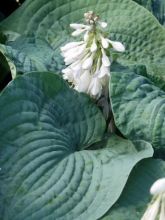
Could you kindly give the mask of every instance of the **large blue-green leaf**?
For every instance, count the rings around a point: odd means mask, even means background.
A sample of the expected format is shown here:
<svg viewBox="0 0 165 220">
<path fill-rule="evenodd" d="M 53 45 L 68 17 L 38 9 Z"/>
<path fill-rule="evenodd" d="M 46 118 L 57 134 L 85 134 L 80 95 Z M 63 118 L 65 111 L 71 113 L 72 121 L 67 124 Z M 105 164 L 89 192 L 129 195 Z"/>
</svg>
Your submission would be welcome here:
<svg viewBox="0 0 165 220">
<path fill-rule="evenodd" d="M 111 39 L 119 40 L 126 46 L 126 52 L 121 54 L 119 58 L 119 61 L 125 64 L 142 64 L 149 65 L 152 63 L 165 65 L 165 30 L 151 13 L 147 10 L 131 0 L 92 0 L 88 1 L 80 0 L 34 0 L 27 0 L 14 14 L 1 23 L 1 27 L 11 29 L 11 30 L 20 34 L 29 35 L 36 38 L 42 38 L 47 41 L 50 48 L 53 48 L 55 56 L 59 63 L 62 63 L 62 59 L 59 48 L 68 41 L 73 40 L 70 36 L 71 31 L 69 25 L 70 23 L 81 22 L 83 21 L 83 14 L 89 10 L 93 10 L 100 15 L 100 17 L 108 22 L 108 26 L 107 31 Z M 56 68 L 61 70 L 61 64 Z M 15 61 L 15 62 L 17 66 L 17 61 Z"/>
<path fill-rule="evenodd" d="M 152 156 L 153 152 L 151 145 L 144 141 L 137 141 L 134 146 L 130 141 L 114 136 L 108 139 L 102 140 L 105 129 L 105 122 L 103 116 L 99 110 L 86 95 L 80 94 L 69 88 L 67 84 L 58 76 L 52 73 L 45 73 L 34 72 L 16 78 L 2 93 L 0 97 L 0 168 L 0 205 L 1 209 L 0 214 L 0 219 L 7 220 L 50 220 L 54 219 L 59 220 L 67 220 L 82 219 L 95 220 L 102 216 L 116 201 L 120 195 L 130 173 L 135 164 L 141 159 Z"/>
<path fill-rule="evenodd" d="M 23 73 L 27 71 L 35 71 L 40 70 L 45 71 L 49 70 L 50 71 L 57 70 L 61 69 L 62 64 L 61 64 L 59 59 L 54 52 L 53 48 L 43 39 L 39 39 L 22 37 L 18 37 L 15 41 L 11 42 L 10 42 L 6 45 L 0 44 L 0 50 L 6 57 L 11 67 L 11 71 L 13 78 L 15 77 L 16 73 L 16 71 L 19 72 Z M 13 70 L 14 63 L 17 67 Z"/>
<path fill-rule="evenodd" d="M 102 219 L 103 220 L 140 220 L 145 211 L 146 207 L 147 209 L 148 204 L 151 200 L 151 196 L 149 192 L 151 186 L 157 179 L 162 178 L 165 176 L 165 162 L 161 160 L 150 159 L 146 159 L 138 164 L 133 171 L 130 176 L 127 183 L 121 196 L 117 202 L 112 208 Z"/>
<path fill-rule="evenodd" d="M 115 72 L 112 74 L 110 86 L 110 91 L 112 107 L 116 125 L 125 136 L 131 139 L 142 139 L 150 142 L 156 148 L 165 148 L 165 120 L 164 122 L 165 114 L 165 92 L 160 89 L 153 84 L 150 80 L 142 76 L 135 74 L 132 72 L 123 71 L 125 72 Z"/>
<path fill-rule="evenodd" d="M 165 25 L 165 1 L 163 0 L 134 0 L 134 1 L 148 9 L 148 10 L 152 12 L 162 25 Z"/>
</svg>

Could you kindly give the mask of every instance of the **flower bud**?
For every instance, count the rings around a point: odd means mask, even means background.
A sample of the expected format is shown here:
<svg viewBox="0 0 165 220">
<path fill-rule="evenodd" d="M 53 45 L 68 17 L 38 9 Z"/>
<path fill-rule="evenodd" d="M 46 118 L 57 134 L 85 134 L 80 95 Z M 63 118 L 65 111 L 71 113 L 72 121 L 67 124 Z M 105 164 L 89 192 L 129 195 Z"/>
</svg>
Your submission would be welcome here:
<svg viewBox="0 0 165 220">
<path fill-rule="evenodd" d="M 121 42 L 115 41 L 113 41 L 109 40 L 109 41 L 111 44 L 114 50 L 115 50 L 119 52 L 124 52 L 125 51 L 125 47 L 124 46 Z"/>
<path fill-rule="evenodd" d="M 153 195 L 157 195 L 163 193 L 165 193 L 165 178 L 160 178 L 162 179 L 159 179 L 155 182 L 154 183 L 151 188 L 150 191 L 151 194 Z"/>
</svg>

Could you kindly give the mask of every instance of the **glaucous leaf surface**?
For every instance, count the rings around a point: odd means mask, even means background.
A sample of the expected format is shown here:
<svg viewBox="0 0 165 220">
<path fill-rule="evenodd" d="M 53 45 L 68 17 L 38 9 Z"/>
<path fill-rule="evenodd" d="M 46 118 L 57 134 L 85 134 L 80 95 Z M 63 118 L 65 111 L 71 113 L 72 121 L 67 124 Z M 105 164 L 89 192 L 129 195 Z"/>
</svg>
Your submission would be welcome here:
<svg viewBox="0 0 165 220">
<path fill-rule="evenodd" d="M 100 111 L 86 95 L 80 94 L 69 88 L 67 84 L 56 74 L 47 72 L 34 72 L 18 77 L 8 85 L 6 89 L 0 94 L 0 169 L 0 219 L 9 220 L 50 220 L 54 219 L 59 220 L 90 219 L 98 219 L 114 204 L 120 195 L 131 171 L 134 166 L 139 160 L 152 156 L 153 150 L 150 144 L 144 141 L 138 141 L 133 144 L 127 140 L 114 136 L 107 140 L 102 140 L 105 129 L 105 121 Z"/>
<path fill-rule="evenodd" d="M 145 77 L 135 74 L 132 72 L 128 72 L 115 72 L 111 74 L 110 92 L 112 108 L 116 124 L 120 131 L 127 137 L 132 140 L 139 139 L 145 140 L 149 142 L 156 148 L 165 148 L 165 123 L 164 119 L 165 115 L 165 92 L 159 88 L 154 85 L 150 80 Z"/>
<path fill-rule="evenodd" d="M 134 0 L 134 1 L 143 6 L 153 13 L 157 19 L 158 19 L 161 24 L 165 26 L 165 1 L 163 0 Z"/>
<path fill-rule="evenodd" d="M 140 220 L 144 213 L 146 209 L 148 204 L 151 200 L 151 196 L 149 192 L 151 186 L 157 179 L 162 178 L 165 176 L 165 162 L 161 160 L 149 159 L 147 159 L 142 161 L 135 167 L 130 176 L 121 196 L 117 202 L 112 208 L 101 220 Z"/>
<path fill-rule="evenodd" d="M 18 37 L 15 41 L 8 42 L 6 45 L 0 44 L 0 50 L 5 56 L 9 57 L 10 61 L 9 64 L 13 63 L 13 65 L 15 64 L 16 65 L 16 69 L 18 73 L 22 73 L 32 71 L 42 70 L 45 71 L 49 70 L 50 71 L 57 70 L 57 72 L 60 68 L 60 61 L 58 64 L 58 59 L 57 59 L 53 49 L 51 47 L 44 39 L 39 39 L 22 37 Z M 12 74 L 13 78 L 14 78 L 16 74 L 11 70 Z"/>
</svg>

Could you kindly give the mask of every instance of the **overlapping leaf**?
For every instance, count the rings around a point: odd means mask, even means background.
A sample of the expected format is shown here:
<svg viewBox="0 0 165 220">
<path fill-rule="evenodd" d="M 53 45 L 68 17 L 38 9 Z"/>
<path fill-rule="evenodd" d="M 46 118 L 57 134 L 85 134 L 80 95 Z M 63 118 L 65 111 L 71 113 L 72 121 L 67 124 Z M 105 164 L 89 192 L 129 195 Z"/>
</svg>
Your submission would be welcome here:
<svg viewBox="0 0 165 220">
<path fill-rule="evenodd" d="M 157 179 L 162 178 L 165 176 L 165 162 L 161 160 L 150 159 L 146 159 L 138 164 L 133 171 L 130 176 L 127 183 L 122 195 L 118 201 L 106 215 L 101 219 L 104 220 L 140 220 L 147 207 L 147 204 L 151 201 L 151 197 L 149 192 L 151 186 Z"/>
<path fill-rule="evenodd" d="M 23 37 L 18 37 L 15 41 L 11 42 L 6 45 L 0 44 L 0 51 L 6 56 L 10 66 L 15 64 L 17 72 L 22 73 L 30 71 L 44 70 L 43 71 L 49 70 L 49 71 L 53 70 L 57 70 L 61 69 L 62 64 L 59 59 L 57 55 L 54 51 L 46 41 L 42 39 L 29 38 Z M 11 69 L 12 74 L 13 78 L 15 77 L 16 73 L 16 71 Z"/>
<path fill-rule="evenodd" d="M 156 148 L 165 148 L 165 120 L 164 122 L 165 114 L 165 92 L 159 88 L 155 86 L 152 82 L 143 76 L 137 75 L 132 72 L 117 72 L 112 74 L 111 81 L 110 91 L 112 107 L 116 125 L 125 136 L 131 139 L 142 139 L 150 142 Z"/>
<path fill-rule="evenodd" d="M 72 220 L 77 219 L 81 220 L 85 219 L 92 220 L 99 218 L 113 205 L 120 195 L 131 170 L 136 163 L 143 158 L 152 156 L 153 152 L 151 145 L 143 141 L 137 141 L 134 145 L 129 141 L 115 136 L 107 140 L 101 141 L 105 128 L 105 122 L 100 111 L 95 106 L 87 96 L 78 93 L 69 88 L 61 78 L 53 73 L 45 73 L 34 72 L 16 78 L 2 93 L 0 97 L 0 168 L 0 218 L 11 220 L 47 220 L 54 219 L 58 220 L 65 219 Z"/>
</svg>

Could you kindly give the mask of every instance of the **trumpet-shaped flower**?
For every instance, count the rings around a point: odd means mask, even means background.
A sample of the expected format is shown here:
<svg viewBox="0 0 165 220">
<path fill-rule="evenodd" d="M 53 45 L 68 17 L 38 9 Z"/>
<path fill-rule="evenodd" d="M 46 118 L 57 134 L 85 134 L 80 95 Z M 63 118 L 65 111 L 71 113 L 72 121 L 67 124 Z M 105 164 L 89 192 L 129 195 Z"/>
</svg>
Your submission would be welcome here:
<svg viewBox="0 0 165 220">
<path fill-rule="evenodd" d="M 125 51 L 125 47 L 124 46 L 121 42 L 115 41 L 108 40 L 110 41 L 108 42 L 112 45 L 113 49 L 119 52 L 124 52 Z"/>
<path fill-rule="evenodd" d="M 84 70 L 89 69 L 91 69 L 93 62 L 93 54 L 91 54 L 90 57 L 89 57 L 86 59 L 84 61 L 82 65 L 82 67 Z"/>
<path fill-rule="evenodd" d="M 153 198 L 147 209 L 144 214 L 141 220 L 164 220 L 165 218 L 165 178 L 162 178 L 158 180 L 151 186 L 150 192 L 153 196 Z"/>
<path fill-rule="evenodd" d="M 109 39 L 105 38 L 101 35 L 100 37 L 101 39 L 101 43 L 103 48 L 107 49 L 109 46 Z"/>
<path fill-rule="evenodd" d="M 99 98 L 103 91 L 108 89 L 108 82 L 110 75 L 110 67 L 111 63 L 110 59 L 109 54 L 111 48 L 119 52 L 124 52 L 125 49 L 123 44 L 119 42 L 109 40 L 105 35 L 103 29 L 107 28 L 107 23 L 99 20 L 101 19 L 92 11 L 90 11 L 86 13 L 85 12 L 84 17 L 87 24 L 81 24 L 73 23 L 69 26 L 74 29 L 72 36 L 77 36 L 83 33 L 84 35 L 82 40 L 78 42 L 71 42 L 66 44 L 65 46 L 61 47 L 61 54 L 64 58 L 65 65 L 68 66 L 62 70 L 63 76 L 64 79 L 69 81 L 72 84 L 73 88 L 80 92 L 84 92 L 90 95 L 95 98 Z"/>
</svg>

